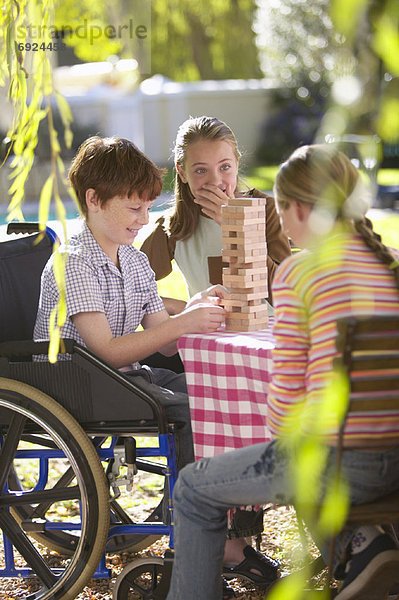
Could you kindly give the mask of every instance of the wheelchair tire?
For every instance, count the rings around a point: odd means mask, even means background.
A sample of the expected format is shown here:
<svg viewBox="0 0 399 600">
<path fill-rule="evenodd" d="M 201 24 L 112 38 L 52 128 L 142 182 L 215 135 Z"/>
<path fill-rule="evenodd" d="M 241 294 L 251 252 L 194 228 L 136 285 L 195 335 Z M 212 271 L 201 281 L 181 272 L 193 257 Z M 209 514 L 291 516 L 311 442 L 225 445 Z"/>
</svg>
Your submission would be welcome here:
<svg viewBox="0 0 399 600">
<path fill-rule="evenodd" d="M 3 443 L 0 450 L 0 477 L 2 481 L 0 488 L 0 527 L 22 558 L 22 562 L 32 570 L 27 577 L 36 576 L 37 585 L 34 592 L 27 585 L 26 600 L 73 600 L 80 593 L 95 571 L 104 552 L 109 528 L 109 493 L 104 471 L 92 442 L 74 418 L 61 406 L 51 398 L 37 389 L 17 381 L 0 378 L 0 420 Z M 48 477 L 44 486 L 41 481 L 29 484 L 22 494 L 9 489 L 5 484 L 12 466 L 18 469 L 25 459 L 15 455 L 18 450 L 36 452 L 42 448 L 62 451 L 64 458 L 60 459 L 68 461 L 74 473 L 74 485 L 53 485 Z M 36 549 L 32 541 L 37 535 L 37 529 L 61 520 L 63 504 L 74 504 L 76 513 L 74 525 L 81 524 L 75 539 L 75 552 L 69 557 L 57 557 L 59 570 L 55 571 L 51 565 L 54 557 Z M 38 523 L 35 518 L 34 507 L 42 504 L 48 505 L 49 509 L 58 507 L 54 521 L 45 519 Z M 13 516 L 21 506 L 33 508 L 29 517 L 21 521 Z M 16 576 L 19 592 L 17 597 L 22 598 L 20 590 L 24 580 Z"/>
<path fill-rule="evenodd" d="M 128 564 L 119 575 L 116 580 L 113 589 L 113 600 L 130 600 L 131 597 L 137 600 L 151 600 L 155 598 L 154 594 L 159 586 L 162 577 L 164 572 L 164 563 L 163 558 L 148 558 L 138 559 Z"/>
</svg>

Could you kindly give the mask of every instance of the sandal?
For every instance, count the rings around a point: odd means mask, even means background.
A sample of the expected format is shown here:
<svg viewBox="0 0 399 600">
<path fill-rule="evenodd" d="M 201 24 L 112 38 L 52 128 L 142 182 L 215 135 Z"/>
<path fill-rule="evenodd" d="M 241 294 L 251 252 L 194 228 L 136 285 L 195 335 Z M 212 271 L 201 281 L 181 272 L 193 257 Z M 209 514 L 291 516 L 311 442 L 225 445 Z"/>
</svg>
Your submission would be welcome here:
<svg viewBox="0 0 399 600">
<path fill-rule="evenodd" d="M 222 577 L 223 583 L 223 600 L 228 600 L 231 598 L 235 598 L 235 593 L 233 589 L 228 583 L 224 577 Z"/>
<path fill-rule="evenodd" d="M 248 544 L 243 550 L 245 558 L 242 562 L 234 566 L 223 565 L 223 576 L 227 579 L 231 579 L 237 577 L 245 579 L 259 586 L 270 586 L 275 580 L 279 578 L 278 568 L 280 564 L 279 562 L 257 551 Z M 255 569 L 263 574 L 261 575 L 253 572 L 251 569 Z"/>
</svg>

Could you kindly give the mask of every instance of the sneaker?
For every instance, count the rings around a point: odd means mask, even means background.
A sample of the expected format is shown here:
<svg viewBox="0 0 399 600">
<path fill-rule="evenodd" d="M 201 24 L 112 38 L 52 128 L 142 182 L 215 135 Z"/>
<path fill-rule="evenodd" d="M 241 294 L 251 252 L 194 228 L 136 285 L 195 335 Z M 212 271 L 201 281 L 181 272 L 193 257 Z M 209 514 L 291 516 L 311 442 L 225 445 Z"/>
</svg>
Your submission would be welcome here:
<svg viewBox="0 0 399 600">
<path fill-rule="evenodd" d="M 381 534 L 374 539 L 363 551 L 353 554 L 351 559 L 348 564 L 349 568 L 346 574 L 342 588 L 334 600 L 385 600 L 388 596 L 389 592 L 396 582 L 399 582 L 399 549 L 391 537 L 386 534 Z"/>
</svg>

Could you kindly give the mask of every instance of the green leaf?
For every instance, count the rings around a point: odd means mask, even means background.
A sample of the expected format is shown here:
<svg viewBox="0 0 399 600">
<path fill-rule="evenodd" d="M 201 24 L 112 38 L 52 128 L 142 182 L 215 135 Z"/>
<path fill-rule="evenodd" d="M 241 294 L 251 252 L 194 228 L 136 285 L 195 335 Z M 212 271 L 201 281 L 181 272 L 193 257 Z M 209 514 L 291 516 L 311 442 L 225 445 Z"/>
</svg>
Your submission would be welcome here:
<svg viewBox="0 0 399 600">
<path fill-rule="evenodd" d="M 40 197 L 39 208 L 39 223 L 47 223 L 49 212 L 52 193 L 54 181 L 54 175 L 50 174 L 42 188 Z"/>
<path fill-rule="evenodd" d="M 55 92 L 55 96 L 57 104 L 63 124 L 66 126 L 73 121 L 73 116 L 69 105 L 66 99 L 59 92 Z"/>
<path fill-rule="evenodd" d="M 387 70 L 396 75 L 399 75 L 399 33 L 398 35 L 399 19 L 387 13 L 381 16 L 376 25 L 376 31 L 373 42 L 374 49 L 384 62 Z"/>
<path fill-rule="evenodd" d="M 319 534 L 326 538 L 336 534 L 343 528 L 350 504 L 349 485 L 342 479 L 336 483 L 333 481 L 327 491 L 321 507 L 318 530 Z"/>
<path fill-rule="evenodd" d="M 333 0 L 330 12 L 332 20 L 338 31 L 346 36 L 351 38 L 354 34 L 358 25 L 361 14 L 367 6 L 369 0 Z"/>
<path fill-rule="evenodd" d="M 55 306 L 52 311 L 49 321 L 49 333 L 50 337 L 49 350 L 48 358 L 50 363 L 57 363 L 57 357 L 60 345 L 60 331 L 58 327 L 56 327 L 55 322 L 57 311 L 57 306 Z"/>
<path fill-rule="evenodd" d="M 386 142 L 392 144 L 398 143 L 399 137 L 399 98 L 390 97 L 383 100 L 377 123 L 377 131 L 381 138 Z"/>
</svg>

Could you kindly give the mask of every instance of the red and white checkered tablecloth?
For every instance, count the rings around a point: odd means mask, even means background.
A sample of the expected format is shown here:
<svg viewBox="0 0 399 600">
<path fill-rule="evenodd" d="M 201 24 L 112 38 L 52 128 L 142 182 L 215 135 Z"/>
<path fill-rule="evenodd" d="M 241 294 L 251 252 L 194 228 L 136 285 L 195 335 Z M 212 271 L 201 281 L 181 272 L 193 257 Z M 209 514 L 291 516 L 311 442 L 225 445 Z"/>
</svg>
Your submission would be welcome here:
<svg viewBox="0 0 399 600">
<path fill-rule="evenodd" d="M 270 380 L 271 362 L 271 352 L 273 345 L 271 329 L 261 331 L 240 333 L 223 331 L 208 335 L 196 334 L 182 336 L 177 344 L 185 369 L 189 396 L 195 452 L 197 459 L 216 455 L 234 449 L 253 444 L 270 440 L 271 436 L 266 425 L 268 384 Z"/>
</svg>

